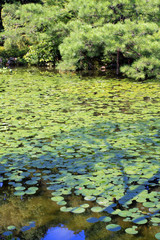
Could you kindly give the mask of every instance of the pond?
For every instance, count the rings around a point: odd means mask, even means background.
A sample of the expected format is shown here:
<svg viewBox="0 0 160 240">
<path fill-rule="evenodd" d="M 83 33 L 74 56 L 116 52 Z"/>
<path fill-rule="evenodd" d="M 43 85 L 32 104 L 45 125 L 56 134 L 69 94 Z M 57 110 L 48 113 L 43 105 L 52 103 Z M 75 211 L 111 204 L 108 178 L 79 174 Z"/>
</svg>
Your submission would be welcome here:
<svg viewBox="0 0 160 240">
<path fill-rule="evenodd" d="M 136 82 L 125 79 L 118 79 L 107 76 L 84 76 L 72 73 L 54 73 L 32 68 L 34 69 L 15 69 L 11 72 L 1 75 L 0 92 L 0 233 L 0 239 L 53 240 L 104 240 L 109 239 L 133 240 L 137 239 L 142 240 L 160 239 L 160 82 L 154 81 Z"/>
</svg>

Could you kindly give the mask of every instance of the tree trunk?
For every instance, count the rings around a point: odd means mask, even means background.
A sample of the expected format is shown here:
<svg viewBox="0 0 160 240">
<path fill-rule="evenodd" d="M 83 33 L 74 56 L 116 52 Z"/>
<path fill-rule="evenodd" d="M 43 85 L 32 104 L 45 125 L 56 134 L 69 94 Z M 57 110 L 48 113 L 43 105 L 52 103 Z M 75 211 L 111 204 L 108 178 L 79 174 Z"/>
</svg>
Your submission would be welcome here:
<svg viewBox="0 0 160 240">
<path fill-rule="evenodd" d="M 116 70 L 116 74 L 119 75 L 119 67 L 120 69 L 119 64 L 119 57 L 120 51 L 118 47 L 117 52 L 117 63 Z"/>
<path fill-rule="evenodd" d="M 0 32 L 3 30 L 2 19 L 1 15 L 2 7 L 0 3 Z"/>
</svg>

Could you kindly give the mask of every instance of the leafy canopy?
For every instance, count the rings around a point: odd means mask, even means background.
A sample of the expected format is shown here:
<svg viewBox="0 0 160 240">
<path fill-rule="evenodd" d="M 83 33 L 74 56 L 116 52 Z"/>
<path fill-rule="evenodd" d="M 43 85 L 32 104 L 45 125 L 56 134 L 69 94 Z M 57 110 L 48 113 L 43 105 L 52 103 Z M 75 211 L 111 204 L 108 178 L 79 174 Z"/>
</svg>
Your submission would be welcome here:
<svg viewBox="0 0 160 240">
<path fill-rule="evenodd" d="M 135 79 L 143 79 L 153 77 L 159 78 L 160 56 L 159 45 L 160 47 L 160 10 L 159 12 L 160 5 L 157 0 L 150 1 L 142 0 L 114 0 L 101 0 L 72 0 L 64 1 L 44 0 L 40 2 L 30 3 L 23 1 L 15 1 L 13 5 L 6 3 L 3 8 L 2 13 L 4 32 L 0 35 L 4 37 L 4 47 L 7 52 L 15 49 L 15 52 L 21 51 L 21 54 L 29 64 L 44 64 L 51 61 L 57 68 L 65 70 L 86 69 L 92 69 L 103 65 L 112 66 L 117 66 L 123 74 Z"/>
</svg>

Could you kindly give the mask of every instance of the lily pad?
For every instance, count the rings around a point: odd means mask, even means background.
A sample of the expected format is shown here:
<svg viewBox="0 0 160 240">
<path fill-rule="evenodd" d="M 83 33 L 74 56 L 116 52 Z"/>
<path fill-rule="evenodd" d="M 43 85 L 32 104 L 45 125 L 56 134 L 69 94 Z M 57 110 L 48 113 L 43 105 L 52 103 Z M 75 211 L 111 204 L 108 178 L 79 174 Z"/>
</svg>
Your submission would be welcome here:
<svg viewBox="0 0 160 240">
<path fill-rule="evenodd" d="M 106 216 L 103 216 L 99 218 L 100 221 L 105 222 L 110 222 L 111 220 L 111 218 Z"/>
<path fill-rule="evenodd" d="M 52 197 L 51 200 L 57 202 L 63 201 L 65 199 L 63 197 L 59 196 L 55 197 Z"/>
<path fill-rule="evenodd" d="M 71 207 L 66 208 L 68 207 L 62 207 L 59 209 L 63 212 L 68 212 L 72 211 L 73 208 Z"/>
<path fill-rule="evenodd" d="M 83 204 L 79 206 L 83 208 L 87 208 L 91 205 L 87 204 Z"/>
<path fill-rule="evenodd" d="M 6 228 L 9 230 L 15 230 L 17 228 L 15 226 L 11 225 Z"/>
<path fill-rule="evenodd" d="M 96 197 L 92 196 L 86 196 L 85 195 L 84 200 L 89 201 L 95 201 L 96 199 Z"/>
<path fill-rule="evenodd" d="M 22 196 L 26 194 L 26 192 L 24 191 L 18 191 L 14 192 L 14 195 L 17 196 Z"/>
<path fill-rule="evenodd" d="M 13 234 L 11 231 L 5 231 L 7 232 L 3 232 L 4 237 L 5 236 L 9 236 Z"/>
<path fill-rule="evenodd" d="M 104 209 L 105 208 L 97 207 L 92 207 L 91 210 L 93 212 L 102 212 Z"/>
<path fill-rule="evenodd" d="M 32 187 L 28 188 L 25 192 L 25 194 L 26 194 L 30 195 L 35 194 L 38 189 L 37 187 Z"/>
<path fill-rule="evenodd" d="M 25 182 L 27 185 L 33 185 L 37 184 L 37 181 L 35 180 L 29 180 Z"/>
<path fill-rule="evenodd" d="M 15 187 L 16 192 L 17 191 L 21 191 L 25 190 L 25 187 L 21 186 L 17 186 L 19 187 Z"/>
<path fill-rule="evenodd" d="M 91 223 L 95 223 L 99 221 L 100 220 L 94 217 L 90 217 L 92 218 L 88 218 L 87 221 L 87 222 Z"/>
<path fill-rule="evenodd" d="M 151 202 L 144 202 L 143 205 L 144 207 L 151 208 L 155 207 L 155 203 Z"/>
<path fill-rule="evenodd" d="M 85 208 L 80 207 L 76 207 L 72 209 L 71 212 L 78 214 L 81 213 L 85 212 Z"/>
<path fill-rule="evenodd" d="M 60 205 L 66 205 L 68 203 L 65 201 L 58 201 L 57 204 Z"/>
<path fill-rule="evenodd" d="M 155 233 L 155 238 L 159 240 L 160 240 L 160 232 L 156 234 Z"/>
<path fill-rule="evenodd" d="M 160 223 L 160 218 L 156 217 L 152 217 L 151 220 L 153 223 Z"/>
<path fill-rule="evenodd" d="M 147 219 L 143 217 L 140 217 L 136 219 L 131 220 L 135 223 L 141 225 L 142 224 L 146 224 L 147 223 Z"/>
<path fill-rule="evenodd" d="M 138 231 L 137 231 L 133 228 L 129 228 L 125 229 L 125 232 L 129 234 L 133 234 L 133 235 L 138 233 Z"/>
<path fill-rule="evenodd" d="M 121 230 L 121 226 L 116 224 L 110 224 L 106 226 L 106 229 L 110 231 L 117 231 Z"/>
<path fill-rule="evenodd" d="M 32 228 L 29 226 L 23 226 L 21 229 L 22 233 L 23 232 L 30 230 Z"/>
</svg>

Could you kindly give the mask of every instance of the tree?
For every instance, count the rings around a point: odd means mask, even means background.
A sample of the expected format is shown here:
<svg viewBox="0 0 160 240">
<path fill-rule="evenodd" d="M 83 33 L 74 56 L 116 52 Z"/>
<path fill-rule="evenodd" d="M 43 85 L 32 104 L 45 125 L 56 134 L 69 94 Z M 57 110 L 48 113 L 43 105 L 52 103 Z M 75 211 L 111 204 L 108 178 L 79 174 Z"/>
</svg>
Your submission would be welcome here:
<svg viewBox="0 0 160 240">
<path fill-rule="evenodd" d="M 117 74 L 122 73 L 137 80 L 149 77 L 159 76 L 158 72 L 160 59 L 159 51 L 160 13 L 160 3 L 156 0 L 149 1 L 145 0 L 83 0 L 37 0 L 29 1 L 21 0 L 15 1 L 11 4 L 5 3 L 3 6 L 2 15 L 4 30 L 3 34 L 5 50 L 9 52 L 13 55 L 18 54 L 31 64 L 44 64 L 50 61 L 55 64 L 57 68 L 74 70 L 79 69 L 92 69 L 101 65 L 114 66 Z"/>
<path fill-rule="evenodd" d="M 155 51 L 159 51 L 159 41 L 160 5 L 156 0 L 152 1 L 146 1 L 134 0 L 130 1 L 126 0 L 122 1 L 103 1 L 93 0 L 89 1 L 77 0 L 79 1 L 73 0 L 68 4 L 68 8 L 73 12 L 81 24 L 76 28 L 64 39 L 62 44 L 59 47 L 63 62 L 59 64 L 59 68 L 74 69 L 80 68 L 86 66 L 85 62 L 90 62 L 96 58 L 99 58 L 99 62 L 102 61 L 109 65 L 110 61 L 116 65 L 116 72 L 118 75 L 120 71 L 130 77 L 137 79 L 143 79 L 150 77 L 159 76 L 158 74 L 160 55 Z M 69 43 L 71 43 L 69 48 Z"/>
<path fill-rule="evenodd" d="M 2 19 L 1 12 L 4 4 L 7 3 L 11 3 L 9 4 L 16 3 L 26 4 L 29 3 L 42 3 L 42 1 L 40 0 L 1 0 L 0 3 L 0 31 L 4 30 L 3 29 Z"/>
</svg>

